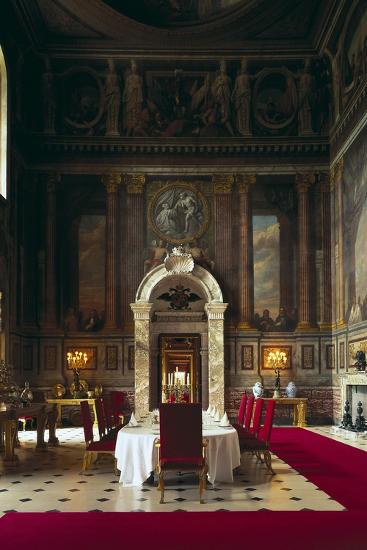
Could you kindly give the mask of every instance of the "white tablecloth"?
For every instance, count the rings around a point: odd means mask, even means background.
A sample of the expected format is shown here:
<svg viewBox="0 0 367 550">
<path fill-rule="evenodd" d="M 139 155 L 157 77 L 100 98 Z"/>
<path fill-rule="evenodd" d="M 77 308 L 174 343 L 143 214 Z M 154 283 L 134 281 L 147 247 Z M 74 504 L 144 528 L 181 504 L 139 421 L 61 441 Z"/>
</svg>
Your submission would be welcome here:
<svg viewBox="0 0 367 550">
<path fill-rule="evenodd" d="M 159 438 L 159 428 L 139 427 L 134 428 L 126 427 L 121 429 L 118 433 L 115 454 L 118 468 L 121 472 L 120 481 L 124 486 L 140 486 L 150 475 L 155 469 L 157 462 L 157 451 L 155 447 L 155 440 Z M 238 436 L 236 430 L 232 428 L 222 428 L 218 426 L 203 426 L 203 438 L 208 439 L 207 457 L 208 467 L 208 478 L 210 483 L 221 482 L 233 482 L 233 469 L 240 465 L 240 452 Z"/>
</svg>

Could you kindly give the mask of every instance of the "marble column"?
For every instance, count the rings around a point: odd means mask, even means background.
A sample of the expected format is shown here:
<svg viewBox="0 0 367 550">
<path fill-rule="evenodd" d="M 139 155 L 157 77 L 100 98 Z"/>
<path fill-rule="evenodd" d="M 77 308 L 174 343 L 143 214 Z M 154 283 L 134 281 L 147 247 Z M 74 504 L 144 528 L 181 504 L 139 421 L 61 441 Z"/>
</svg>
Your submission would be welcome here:
<svg viewBox="0 0 367 550">
<path fill-rule="evenodd" d="M 119 259 L 118 252 L 118 191 L 121 180 L 121 175 L 117 173 L 103 175 L 102 181 L 106 189 L 106 247 L 105 270 L 105 308 L 106 312 L 105 325 L 105 329 L 109 330 L 113 330 L 117 328 L 118 321 L 117 310 L 118 286 L 117 282 L 118 278 L 117 271 Z"/>
<path fill-rule="evenodd" d="M 57 328 L 56 298 L 56 261 L 55 257 L 56 249 L 56 184 L 60 181 L 60 177 L 56 174 L 48 174 L 46 179 L 47 201 L 46 234 L 46 272 L 45 295 L 45 320 L 44 327 L 50 329 Z"/>
<path fill-rule="evenodd" d="M 298 296 L 298 321 L 297 330 L 303 331 L 312 330 L 311 277 L 311 259 L 310 236 L 310 218 L 309 189 L 315 180 L 314 174 L 308 173 L 296 174 L 296 184 L 298 196 Z"/>
<path fill-rule="evenodd" d="M 144 252 L 144 196 L 145 174 L 126 174 L 125 179 L 127 194 L 126 223 L 126 244 L 125 248 L 128 259 L 128 265 L 125 259 L 123 268 L 125 275 L 125 279 L 123 299 L 123 323 L 124 331 L 132 333 L 133 329 L 133 318 L 131 309 L 128 304 L 135 301 L 135 295 L 138 287 L 144 275 L 143 250 Z"/>
<path fill-rule="evenodd" d="M 338 286 L 337 293 L 337 316 L 336 320 L 337 326 L 341 328 L 345 326 L 345 302 L 344 279 L 344 238 L 343 223 L 344 219 L 343 204 L 343 172 L 344 168 L 343 157 L 333 166 L 331 173 L 332 182 L 335 189 L 337 206 L 337 210 L 336 214 L 337 220 L 337 253 L 338 259 L 336 267 L 337 271 Z"/>
<path fill-rule="evenodd" d="M 140 416 L 148 414 L 150 406 L 150 321 L 151 311 L 153 304 L 146 302 L 136 303 L 130 304 L 134 315 L 135 337 L 135 410 Z"/>
<path fill-rule="evenodd" d="M 322 262 L 323 294 L 322 299 L 323 300 L 322 315 L 321 321 L 319 326 L 321 330 L 328 331 L 332 330 L 332 297 L 331 264 L 331 201 L 329 175 L 328 173 L 321 173 L 320 176 L 321 201 L 322 217 L 322 253 L 323 251 Z"/>
<path fill-rule="evenodd" d="M 232 282 L 231 278 L 233 257 L 232 256 L 232 218 L 231 213 L 232 189 L 234 181 L 234 175 L 218 174 L 212 177 L 214 196 L 214 210 L 215 252 L 215 273 L 220 283 L 225 296 L 229 299 L 232 288 Z"/>
<path fill-rule="evenodd" d="M 254 274 L 253 251 L 253 234 L 252 211 L 252 195 L 251 188 L 256 182 L 256 174 L 243 174 L 236 177 L 237 184 L 239 195 L 239 289 L 239 321 L 238 328 L 241 330 L 253 330 L 254 304 Z"/>
<path fill-rule="evenodd" d="M 224 415 L 224 397 L 225 389 L 224 366 L 224 314 L 228 304 L 224 303 L 206 303 L 205 308 L 208 320 L 208 357 L 209 399 L 209 403 L 219 409 L 220 413 Z"/>
</svg>

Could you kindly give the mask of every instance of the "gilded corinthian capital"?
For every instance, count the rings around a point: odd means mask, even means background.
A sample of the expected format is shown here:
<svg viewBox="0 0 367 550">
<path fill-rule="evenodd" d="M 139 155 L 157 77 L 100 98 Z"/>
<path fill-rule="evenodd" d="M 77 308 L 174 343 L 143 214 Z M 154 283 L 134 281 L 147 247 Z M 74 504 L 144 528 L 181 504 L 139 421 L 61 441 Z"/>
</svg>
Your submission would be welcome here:
<svg viewBox="0 0 367 550">
<path fill-rule="evenodd" d="M 229 194 L 231 193 L 234 181 L 234 176 L 230 174 L 214 174 L 212 178 L 214 193 L 217 194 Z"/>
<path fill-rule="evenodd" d="M 295 179 L 296 185 L 298 193 L 307 192 L 309 188 L 309 187 L 315 183 L 315 175 L 312 173 L 297 173 Z"/>
<path fill-rule="evenodd" d="M 126 174 L 125 179 L 126 186 L 127 188 L 127 192 L 130 194 L 142 194 L 144 190 L 145 180 L 145 175 L 143 174 Z"/>
<path fill-rule="evenodd" d="M 256 178 L 257 178 L 256 174 L 240 174 L 236 176 L 237 187 L 240 194 L 241 193 L 248 193 L 250 190 L 251 186 L 255 184 L 256 182 Z"/>
<path fill-rule="evenodd" d="M 106 188 L 107 193 L 116 193 L 121 182 L 122 181 L 121 174 L 117 173 L 109 173 L 111 174 L 106 174 L 102 176 L 102 182 L 103 184 Z"/>
</svg>

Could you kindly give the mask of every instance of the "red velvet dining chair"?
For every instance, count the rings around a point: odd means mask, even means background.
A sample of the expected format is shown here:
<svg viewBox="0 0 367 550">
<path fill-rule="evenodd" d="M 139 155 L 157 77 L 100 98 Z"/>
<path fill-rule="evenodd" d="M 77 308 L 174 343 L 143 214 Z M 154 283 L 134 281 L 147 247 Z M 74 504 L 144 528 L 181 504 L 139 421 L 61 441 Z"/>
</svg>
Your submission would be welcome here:
<svg viewBox="0 0 367 550">
<path fill-rule="evenodd" d="M 268 470 L 274 475 L 275 473 L 272 468 L 271 463 L 271 454 L 269 448 L 272 430 L 276 400 L 268 400 L 263 426 L 260 428 L 256 437 L 239 438 L 241 452 L 255 452 L 257 457 L 261 460 L 261 453 L 263 453 L 264 462 Z"/>
<path fill-rule="evenodd" d="M 112 408 L 114 413 L 115 419 L 115 427 L 119 424 L 123 425 L 125 416 L 131 416 L 131 410 L 129 404 L 127 400 L 127 394 L 123 391 L 115 390 L 110 392 Z"/>
<path fill-rule="evenodd" d="M 80 403 L 86 448 L 84 455 L 82 467 L 83 471 L 87 470 L 89 467 L 95 460 L 99 454 L 112 454 L 114 457 L 116 441 L 114 439 L 110 439 L 103 437 L 98 441 L 94 441 L 93 424 L 88 402 L 83 400 Z M 116 465 L 115 470 L 116 472 Z"/>
<path fill-rule="evenodd" d="M 106 435 L 107 431 L 103 402 L 101 398 L 97 398 L 95 401 L 95 408 L 96 412 L 97 420 L 99 435 L 100 439 Z"/>
<path fill-rule="evenodd" d="M 244 393 L 241 398 L 240 404 L 237 417 L 237 421 L 235 425 L 233 426 L 243 426 L 245 413 L 246 409 L 247 398 L 247 394 L 245 393 Z"/>
<path fill-rule="evenodd" d="M 164 476 L 167 471 L 194 471 L 198 472 L 199 478 L 199 483 L 200 503 L 203 503 L 203 493 L 206 488 L 206 476 L 208 469 L 206 461 L 206 453 L 207 441 L 203 441 L 202 432 L 202 415 L 201 404 L 196 403 L 184 404 L 179 403 L 175 404 L 164 403 L 160 407 L 160 438 L 156 445 L 158 449 L 157 473 L 158 475 L 158 488 L 161 492 L 161 496 L 160 503 L 164 503 Z"/>
<path fill-rule="evenodd" d="M 238 432 L 239 440 L 250 439 L 254 437 L 256 438 L 260 429 L 264 400 L 261 398 L 257 398 L 254 405 L 252 423 L 247 430 L 244 428 Z"/>
</svg>

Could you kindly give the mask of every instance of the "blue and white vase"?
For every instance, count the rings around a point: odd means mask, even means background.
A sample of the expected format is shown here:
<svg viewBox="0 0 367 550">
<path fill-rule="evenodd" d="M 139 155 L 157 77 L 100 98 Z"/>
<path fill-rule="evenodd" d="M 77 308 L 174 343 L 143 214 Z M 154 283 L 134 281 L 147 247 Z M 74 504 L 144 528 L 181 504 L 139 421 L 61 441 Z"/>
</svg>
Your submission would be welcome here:
<svg viewBox="0 0 367 550">
<path fill-rule="evenodd" d="M 297 394 L 297 389 L 295 383 L 292 381 L 290 381 L 287 386 L 286 389 L 286 394 L 288 398 L 295 398 Z"/>
<path fill-rule="evenodd" d="M 261 382 L 259 382 L 259 381 L 255 383 L 252 389 L 255 399 L 262 397 L 264 393 L 264 388 Z"/>
</svg>

